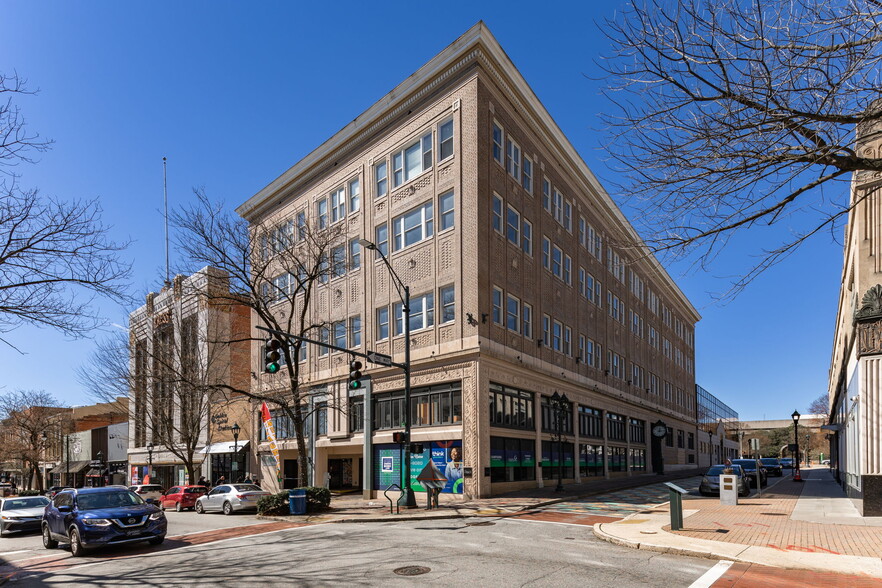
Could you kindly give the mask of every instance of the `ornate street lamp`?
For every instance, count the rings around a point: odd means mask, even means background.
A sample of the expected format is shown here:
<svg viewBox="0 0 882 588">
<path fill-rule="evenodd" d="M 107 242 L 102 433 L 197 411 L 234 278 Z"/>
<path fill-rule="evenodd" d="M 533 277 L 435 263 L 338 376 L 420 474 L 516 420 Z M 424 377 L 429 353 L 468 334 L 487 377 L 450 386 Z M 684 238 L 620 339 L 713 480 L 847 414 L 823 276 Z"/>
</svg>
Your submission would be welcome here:
<svg viewBox="0 0 882 588">
<path fill-rule="evenodd" d="M 551 406 L 555 412 L 556 428 L 558 439 L 558 482 L 555 491 L 561 492 L 565 489 L 562 482 L 563 460 L 563 417 L 569 406 L 569 401 L 566 394 L 561 395 L 556 390 L 551 397 Z"/>
<path fill-rule="evenodd" d="M 793 481 L 802 481 L 799 467 L 800 457 L 798 441 L 799 441 L 798 432 L 798 423 L 801 415 L 798 411 L 795 410 L 791 415 L 794 423 L 794 432 L 796 452 L 795 452 Z"/>
<path fill-rule="evenodd" d="M 372 242 L 365 239 L 359 239 L 359 244 L 366 249 L 376 251 L 393 278 L 396 289 L 402 301 L 403 326 L 405 343 L 404 348 L 404 375 L 405 379 L 404 402 L 405 407 L 404 416 L 404 433 L 405 437 L 404 460 L 402 471 L 402 496 L 398 503 L 406 508 L 416 508 L 417 506 L 410 479 L 410 467 L 411 461 L 409 448 L 411 427 L 411 391 L 410 336 L 410 291 L 395 271 L 382 251 Z"/>
<path fill-rule="evenodd" d="M 233 458 L 231 468 L 232 473 L 230 482 L 236 482 L 235 474 L 238 470 L 238 439 L 241 429 L 238 423 L 234 423 L 231 429 L 234 437 L 234 447 Z"/>
</svg>

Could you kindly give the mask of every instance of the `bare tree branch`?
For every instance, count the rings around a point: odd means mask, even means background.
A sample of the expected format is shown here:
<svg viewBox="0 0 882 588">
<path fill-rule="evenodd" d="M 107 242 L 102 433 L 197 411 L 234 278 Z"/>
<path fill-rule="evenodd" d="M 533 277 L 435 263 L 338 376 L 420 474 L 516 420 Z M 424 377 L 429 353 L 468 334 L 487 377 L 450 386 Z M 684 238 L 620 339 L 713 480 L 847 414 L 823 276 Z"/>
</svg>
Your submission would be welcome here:
<svg viewBox="0 0 882 588">
<path fill-rule="evenodd" d="M 882 63 L 882 8 L 871 0 L 788 0 L 784 2 L 725 0 L 644 0 L 629 6 L 617 17 L 607 22 L 605 30 L 616 50 L 602 65 L 612 79 L 606 95 L 620 110 L 603 116 L 612 133 L 610 152 L 625 180 L 618 186 L 630 206 L 639 209 L 638 228 L 651 250 L 675 257 L 694 256 L 698 265 L 706 268 L 736 233 L 747 230 L 764 232 L 781 243 L 769 251 L 792 251 L 823 226 L 835 231 L 850 206 L 848 181 L 853 173 L 882 171 L 882 158 L 859 152 L 855 143 L 856 129 L 882 121 L 880 73 Z M 734 294 L 775 261 L 767 250 L 753 268 L 734 282 Z M 786 234 L 772 225 L 788 224 Z"/>
</svg>

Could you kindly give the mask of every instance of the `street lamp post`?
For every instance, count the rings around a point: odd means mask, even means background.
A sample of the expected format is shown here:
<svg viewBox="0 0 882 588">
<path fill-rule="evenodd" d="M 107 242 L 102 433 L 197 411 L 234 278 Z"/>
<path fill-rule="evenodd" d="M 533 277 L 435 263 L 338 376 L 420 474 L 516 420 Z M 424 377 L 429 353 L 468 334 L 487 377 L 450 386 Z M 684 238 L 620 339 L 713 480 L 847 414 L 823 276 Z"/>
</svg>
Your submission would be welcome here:
<svg viewBox="0 0 882 588">
<path fill-rule="evenodd" d="M 738 431 L 739 447 L 739 456 L 743 458 L 744 457 L 743 444 L 743 439 L 745 435 L 745 431 L 741 430 Z"/>
<path fill-rule="evenodd" d="M 794 423 L 794 434 L 796 451 L 795 452 L 794 466 L 795 468 L 793 476 L 793 481 L 802 481 L 800 471 L 800 460 L 798 428 L 798 422 L 801 415 L 798 411 L 795 410 L 791 415 Z"/>
<path fill-rule="evenodd" d="M 235 475 L 238 470 L 238 439 L 241 429 L 238 423 L 234 423 L 231 429 L 234 437 L 234 449 L 232 462 L 231 467 L 231 483 L 236 481 Z"/>
<path fill-rule="evenodd" d="M 414 493 L 410 481 L 410 450 L 409 446 L 411 426 L 411 375 L 410 352 L 410 291 L 394 270 L 385 255 L 374 243 L 364 239 L 359 239 L 359 244 L 366 249 L 376 251 L 394 279 L 396 289 L 402 301 L 403 306 L 402 311 L 403 316 L 405 345 L 404 350 L 404 364 L 405 390 L 404 403 L 405 407 L 404 422 L 405 445 L 404 452 L 404 459 L 402 475 L 402 499 L 399 499 L 399 505 L 403 504 L 404 508 L 416 508 L 417 506 Z"/>
<path fill-rule="evenodd" d="M 558 482 L 555 491 L 561 492 L 565 489 L 562 482 L 563 460 L 563 419 L 564 411 L 568 409 L 569 401 L 566 394 L 559 394 L 556 390 L 551 397 L 551 403 L 555 412 L 556 422 L 556 427 L 558 439 Z"/>
<path fill-rule="evenodd" d="M 98 461 L 99 479 L 99 485 L 102 486 L 104 485 L 104 477 L 103 470 L 104 472 L 103 463 L 103 453 L 99 450 L 96 455 L 97 463 Z"/>
<path fill-rule="evenodd" d="M 154 446 L 152 442 L 147 445 L 148 457 L 148 468 L 147 477 L 150 478 L 149 482 L 152 482 L 152 455 L 154 448 Z M 144 483 L 143 479 L 141 483 Z"/>
<path fill-rule="evenodd" d="M 809 465 L 810 461 L 810 434 L 806 434 L 805 437 L 806 444 L 805 445 L 805 461 L 807 466 Z"/>
<path fill-rule="evenodd" d="M 39 484 L 39 490 L 42 494 L 46 486 L 45 484 L 46 470 L 46 451 L 47 441 L 48 437 L 45 431 L 40 434 L 41 446 L 41 453 L 42 461 Z"/>
</svg>

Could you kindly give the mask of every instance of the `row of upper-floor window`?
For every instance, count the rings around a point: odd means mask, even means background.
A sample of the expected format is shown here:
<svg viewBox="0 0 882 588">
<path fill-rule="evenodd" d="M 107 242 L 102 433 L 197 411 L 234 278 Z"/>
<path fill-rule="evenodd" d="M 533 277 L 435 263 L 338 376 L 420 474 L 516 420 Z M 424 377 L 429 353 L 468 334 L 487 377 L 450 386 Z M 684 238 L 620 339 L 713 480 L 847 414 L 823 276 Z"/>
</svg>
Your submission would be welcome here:
<svg viewBox="0 0 882 588">
<path fill-rule="evenodd" d="M 443 162 L 454 155 L 454 121 L 452 117 L 440 123 L 436 130 L 429 130 L 394 151 L 389 155 L 374 163 L 373 168 L 373 179 L 375 190 L 375 198 L 384 197 L 389 191 L 391 178 L 391 188 L 396 188 L 406 183 L 432 168 L 434 162 L 433 149 L 437 149 L 437 163 Z M 434 132 L 436 140 L 432 141 Z"/>
<path fill-rule="evenodd" d="M 527 194 L 533 196 L 533 160 L 524 154 L 516 141 L 504 129 L 500 123 L 494 120 L 492 126 L 493 158 L 514 178 L 519 180 Z M 660 313 L 658 296 L 646 288 L 643 280 L 635 270 L 630 269 L 630 290 L 641 302 L 646 303 L 655 314 L 663 317 L 665 324 L 672 328 L 690 347 L 694 346 L 694 335 L 692 330 L 684 321 L 672 316 L 671 308 L 665 307 Z M 575 203 L 567 198 L 547 177 L 542 177 L 543 208 L 564 228 L 572 234 Z M 578 243 L 598 260 L 602 260 L 603 236 L 580 214 L 578 220 Z M 529 240 L 532 235 L 532 225 L 524 218 L 529 228 L 528 238 L 518 236 L 519 212 L 510 204 L 506 209 L 505 235 L 517 246 L 522 239 Z M 607 249 L 607 269 L 621 283 L 625 283 L 627 261 L 608 244 Z M 494 193 L 493 210 L 493 228 L 503 235 L 503 206 L 501 197 Z M 526 241 L 521 247 L 530 255 L 532 244 Z M 565 268 L 561 267 L 561 271 L 555 274 L 561 279 Z"/>
</svg>

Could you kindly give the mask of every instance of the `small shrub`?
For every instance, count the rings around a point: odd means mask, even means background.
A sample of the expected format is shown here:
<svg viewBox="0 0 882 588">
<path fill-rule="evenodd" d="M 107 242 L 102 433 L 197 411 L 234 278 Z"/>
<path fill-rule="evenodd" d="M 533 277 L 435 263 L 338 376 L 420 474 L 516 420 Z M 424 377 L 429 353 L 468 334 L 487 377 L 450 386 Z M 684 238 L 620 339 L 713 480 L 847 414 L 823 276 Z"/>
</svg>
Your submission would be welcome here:
<svg viewBox="0 0 882 588">
<path fill-rule="evenodd" d="M 272 516 L 287 515 L 290 513 L 289 504 L 289 491 L 286 490 L 281 492 L 260 498 L 257 503 L 258 513 Z M 306 490 L 307 512 L 320 512 L 328 509 L 330 505 L 331 495 L 328 489 L 321 487 L 307 487 L 301 489 Z"/>
<path fill-rule="evenodd" d="M 258 500 L 257 507 L 259 514 L 270 515 L 285 515 L 289 514 L 288 491 L 282 491 L 271 495 L 262 497 Z"/>
<path fill-rule="evenodd" d="M 37 490 L 23 490 L 18 492 L 18 496 L 22 497 L 35 496 L 39 496 L 43 494 Z"/>
</svg>

